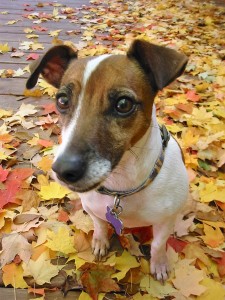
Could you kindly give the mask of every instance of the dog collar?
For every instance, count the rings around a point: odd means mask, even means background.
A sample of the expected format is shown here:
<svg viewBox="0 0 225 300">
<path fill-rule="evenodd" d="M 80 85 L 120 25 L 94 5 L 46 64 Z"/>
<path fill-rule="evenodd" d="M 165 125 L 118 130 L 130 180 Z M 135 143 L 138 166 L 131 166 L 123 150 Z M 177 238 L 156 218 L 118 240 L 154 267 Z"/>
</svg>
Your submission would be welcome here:
<svg viewBox="0 0 225 300">
<path fill-rule="evenodd" d="M 100 186 L 96 191 L 101 194 L 112 196 L 114 197 L 114 204 L 113 208 L 107 207 L 106 218 L 114 227 L 116 231 L 117 234 L 121 234 L 123 227 L 122 221 L 119 219 L 119 215 L 122 211 L 122 207 L 120 205 L 120 199 L 134 194 L 142 190 L 150 184 L 151 184 L 156 177 L 159 173 L 164 161 L 165 151 L 166 148 L 170 138 L 170 134 L 164 124 L 160 128 L 161 135 L 162 141 L 162 148 L 160 153 L 158 157 L 155 162 L 154 166 L 149 175 L 144 182 L 137 187 L 126 191 L 115 191 L 108 189 L 104 186 Z"/>
</svg>

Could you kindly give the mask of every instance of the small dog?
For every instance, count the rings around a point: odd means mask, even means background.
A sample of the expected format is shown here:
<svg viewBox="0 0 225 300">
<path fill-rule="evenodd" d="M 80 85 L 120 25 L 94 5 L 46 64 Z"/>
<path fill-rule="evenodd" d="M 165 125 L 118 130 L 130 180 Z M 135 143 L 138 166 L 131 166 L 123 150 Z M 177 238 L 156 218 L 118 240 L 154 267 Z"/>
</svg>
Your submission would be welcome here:
<svg viewBox="0 0 225 300">
<path fill-rule="evenodd" d="M 27 89 L 34 88 L 41 73 L 47 82 L 58 88 L 56 99 L 56 104 L 62 120 L 62 142 L 59 148 L 52 167 L 56 180 L 79 194 L 85 211 L 90 215 L 94 223 L 94 230 L 92 246 L 94 254 L 100 257 L 106 255 L 109 244 L 107 230 L 107 221 L 115 227 L 116 232 L 120 234 L 124 227 L 139 227 L 153 225 L 153 240 L 151 246 L 151 272 L 158 280 L 163 281 L 167 279 L 169 269 L 166 254 L 166 242 L 173 229 L 176 215 L 184 205 L 188 194 L 188 178 L 182 158 L 181 150 L 175 139 L 171 137 L 164 126 L 159 126 L 156 119 L 156 111 L 153 102 L 157 92 L 165 87 L 182 74 L 187 63 L 187 56 L 171 49 L 149 43 L 143 40 L 135 40 L 131 45 L 126 55 L 102 55 L 97 57 L 77 58 L 77 53 L 71 47 L 64 45 L 52 47 L 32 68 L 31 75 L 27 82 Z"/>
</svg>

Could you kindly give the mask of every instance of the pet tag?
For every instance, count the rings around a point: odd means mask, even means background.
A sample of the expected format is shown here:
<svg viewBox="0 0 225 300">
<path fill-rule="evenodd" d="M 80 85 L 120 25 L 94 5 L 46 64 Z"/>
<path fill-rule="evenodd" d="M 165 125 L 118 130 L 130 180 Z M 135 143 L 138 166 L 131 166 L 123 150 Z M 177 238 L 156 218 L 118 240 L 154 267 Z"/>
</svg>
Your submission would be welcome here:
<svg viewBox="0 0 225 300">
<path fill-rule="evenodd" d="M 119 219 L 118 214 L 114 211 L 114 207 L 112 210 L 108 205 L 107 207 L 106 218 L 109 223 L 113 226 L 117 234 L 120 235 L 122 233 L 123 225 L 122 221 Z"/>
</svg>

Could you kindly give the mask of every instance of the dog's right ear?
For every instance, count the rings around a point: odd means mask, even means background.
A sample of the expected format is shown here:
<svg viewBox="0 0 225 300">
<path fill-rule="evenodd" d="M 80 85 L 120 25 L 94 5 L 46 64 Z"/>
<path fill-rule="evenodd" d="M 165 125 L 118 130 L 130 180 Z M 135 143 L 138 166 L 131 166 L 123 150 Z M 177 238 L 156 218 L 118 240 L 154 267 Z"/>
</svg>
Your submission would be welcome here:
<svg viewBox="0 0 225 300">
<path fill-rule="evenodd" d="M 33 88 L 36 84 L 39 76 L 41 73 L 45 80 L 52 85 L 57 88 L 60 86 L 60 83 L 64 73 L 72 59 L 77 58 L 77 52 L 72 48 L 68 46 L 64 45 L 58 45 L 60 46 L 55 46 L 48 50 L 47 53 L 36 61 L 30 66 L 31 74 L 26 84 L 27 89 Z"/>
</svg>

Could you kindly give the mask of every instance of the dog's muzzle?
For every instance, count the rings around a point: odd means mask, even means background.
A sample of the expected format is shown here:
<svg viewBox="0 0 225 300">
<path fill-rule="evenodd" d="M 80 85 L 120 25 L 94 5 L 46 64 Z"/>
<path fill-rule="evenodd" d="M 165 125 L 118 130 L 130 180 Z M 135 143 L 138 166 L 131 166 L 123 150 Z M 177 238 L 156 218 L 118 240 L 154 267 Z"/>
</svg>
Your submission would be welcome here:
<svg viewBox="0 0 225 300">
<path fill-rule="evenodd" d="M 87 168 L 87 164 L 85 160 L 83 155 L 77 154 L 65 153 L 61 155 L 60 155 L 53 164 L 52 169 L 56 174 L 59 180 L 69 184 L 73 184 L 83 178 Z"/>
</svg>

